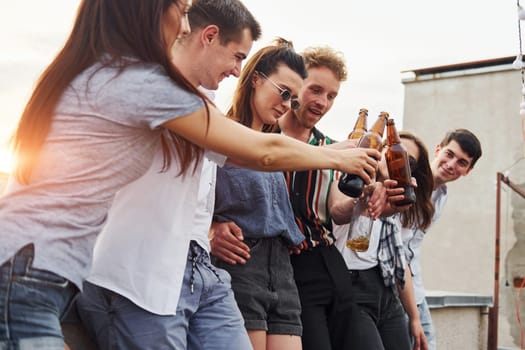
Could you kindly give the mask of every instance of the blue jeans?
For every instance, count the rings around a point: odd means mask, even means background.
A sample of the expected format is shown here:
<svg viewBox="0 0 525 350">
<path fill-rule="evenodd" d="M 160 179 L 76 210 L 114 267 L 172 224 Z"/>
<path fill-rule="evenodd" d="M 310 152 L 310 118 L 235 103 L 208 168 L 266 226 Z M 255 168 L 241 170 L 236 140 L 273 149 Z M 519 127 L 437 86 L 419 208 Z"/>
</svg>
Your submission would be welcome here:
<svg viewBox="0 0 525 350">
<path fill-rule="evenodd" d="M 18 350 L 31 349 L 64 350 L 64 343 L 60 323 L 60 317 L 64 314 L 77 292 L 77 288 L 69 281 L 51 272 L 33 268 L 32 263 L 34 255 L 34 245 L 27 245 L 20 250 L 9 260 L 0 267 L 0 350 Z"/>
<path fill-rule="evenodd" d="M 428 350 L 436 350 L 436 337 L 428 305 L 425 298 L 422 303 L 418 305 L 419 315 L 422 327 L 424 331 L 428 346 Z"/>
<path fill-rule="evenodd" d="M 139 350 L 196 349 L 225 349 L 239 350 L 252 349 L 241 315 L 234 298 L 229 274 L 223 270 L 214 268 L 210 263 L 209 254 L 192 241 L 190 246 L 180 298 L 175 315 L 159 315 L 148 312 L 124 297 L 107 289 L 86 282 L 83 291 L 77 300 L 78 313 L 88 331 L 96 341 L 100 350 L 113 349 Z"/>
</svg>

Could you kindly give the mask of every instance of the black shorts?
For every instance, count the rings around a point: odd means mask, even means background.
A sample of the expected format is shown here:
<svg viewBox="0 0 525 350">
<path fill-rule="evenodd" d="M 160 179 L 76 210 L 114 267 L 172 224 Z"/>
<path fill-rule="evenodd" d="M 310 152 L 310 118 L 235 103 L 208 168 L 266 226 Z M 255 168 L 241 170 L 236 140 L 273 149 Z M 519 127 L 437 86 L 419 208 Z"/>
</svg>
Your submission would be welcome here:
<svg viewBox="0 0 525 350">
<path fill-rule="evenodd" d="M 269 334 L 302 335 L 301 312 L 301 306 L 290 260 L 289 251 L 285 242 L 281 237 L 271 238 L 251 239 L 245 238 L 244 242 L 250 247 L 250 257 L 245 265 L 230 265 L 217 259 L 214 262 L 217 267 L 227 270 L 230 274 L 232 279 L 232 288 L 235 294 L 235 298 L 243 316 L 247 330 L 265 330 Z"/>
</svg>

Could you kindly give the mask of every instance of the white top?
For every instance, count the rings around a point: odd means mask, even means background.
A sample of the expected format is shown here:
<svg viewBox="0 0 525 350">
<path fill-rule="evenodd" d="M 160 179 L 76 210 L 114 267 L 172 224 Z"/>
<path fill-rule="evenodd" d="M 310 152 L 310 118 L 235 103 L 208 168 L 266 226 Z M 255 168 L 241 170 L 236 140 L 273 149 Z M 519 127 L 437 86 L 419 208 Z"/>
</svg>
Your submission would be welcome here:
<svg viewBox="0 0 525 350">
<path fill-rule="evenodd" d="M 424 301 L 425 295 L 421 264 L 421 248 L 424 236 L 429 231 L 416 230 L 408 228 L 402 228 L 401 232 L 406 258 L 411 270 L 416 303 L 420 304 Z M 433 191 L 431 199 L 435 207 L 435 211 L 432 219 L 432 223 L 436 222 L 441 215 L 442 212 L 448 198 L 446 185 L 444 184 Z"/>
<path fill-rule="evenodd" d="M 183 177 L 177 175 L 179 168 L 178 162 L 173 162 L 168 172 L 159 172 L 163 163 L 162 153 L 159 149 L 155 155 L 153 162 L 147 173 L 118 192 L 108 215 L 108 220 L 96 242 L 92 268 L 88 281 L 99 286 L 109 289 L 127 298 L 140 307 L 150 312 L 161 315 L 174 315 L 179 300 L 190 241 L 195 240 L 200 246 L 209 251 L 208 233 L 213 213 L 215 189 L 216 164 L 223 165 L 226 157 L 207 150 L 195 173 L 201 176 L 195 176 L 190 173 Z M 204 91 L 212 99 L 212 91 Z"/>
<path fill-rule="evenodd" d="M 208 252 L 210 251 L 210 245 L 208 237 L 209 230 L 212 220 L 214 211 L 217 164 L 221 167 L 224 165 L 226 158 L 211 151 L 207 151 L 206 156 L 203 160 L 203 164 L 201 174 L 199 188 L 197 196 L 197 206 L 195 210 L 195 216 L 192 228 L 191 239 L 195 241 Z M 213 101 L 215 98 L 215 91 L 200 86 L 199 89 Z"/>
<path fill-rule="evenodd" d="M 341 253 L 347 265 L 348 269 L 357 270 L 363 270 L 372 268 L 378 265 L 378 248 L 380 239 L 381 225 L 379 220 L 375 220 L 373 226 L 368 250 L 365 252 L 357 252 L 347 247 L 346 244 L 350 224 L 338 225 L 333 222 L 333 233 L 336 240 L 335 245 Z M 361 222 L 366 226 L 369 219 L 366 217 L 361 217 L 365 219 Z"/>
<path fill-rule="evenodd" d="M 162 163 L 162 154 L 158 151 L 152 166 L 146 174 L 136 181 L 130 184 L 118 193 L 110 210 L 107 223 L 96 241 L 92 269 L 88 281 L 97 285 L 111 290 L 129 299 L 141 308 L 159 315 L 174 315 L 180 295 L 190 240 L 194 239 L 205 248 L 208 248 L 207 236 L 212 214 L 208 194 L 214 195 L 214 178 L 212 182 L 209 177 L 215 175 L 215 164 L 205 159 L 198 166 L 197 170 L 206 176 L 201 178 L 204 185 L 200 188 L 200 176 L 177 177 L 178 166 L 174 163 L 168 172 L 159 173 L 158 168 Z M 211 208 L 213 208 L 213 198 L 211 198 Z"/>
<path fill-rule="evenodd" d="M 195 215 L 191 235 L 191 239 L 197 241 L 197 243 L 207 251 L 210 252 L 210 246 L 208 237 L 208 233 L 211 223 L 214 211 L 215 193 L 217 167 L 215 163 L 205 158 L 203 161 L 203 165 L 201 173 L 201 177 L 197 199 L 198 203 L 195 211 Z"/>
</svg>

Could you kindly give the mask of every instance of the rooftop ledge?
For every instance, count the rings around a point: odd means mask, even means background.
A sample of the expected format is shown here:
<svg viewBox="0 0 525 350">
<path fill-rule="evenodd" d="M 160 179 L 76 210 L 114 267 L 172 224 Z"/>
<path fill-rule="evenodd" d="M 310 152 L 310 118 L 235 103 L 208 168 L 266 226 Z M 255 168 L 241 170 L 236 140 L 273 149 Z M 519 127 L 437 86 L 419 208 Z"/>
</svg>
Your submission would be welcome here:
<svg viewBox="0 0 525 350">
<path fill-rule="evenodd" d="M 428 305 L 430 309 L 435 308 L 458 307 L 493 307 L 493 300 L 492 296 L 487 296 L 475 294 L 445 291 L 426 291 L 426 300 Z"/>
</svg>

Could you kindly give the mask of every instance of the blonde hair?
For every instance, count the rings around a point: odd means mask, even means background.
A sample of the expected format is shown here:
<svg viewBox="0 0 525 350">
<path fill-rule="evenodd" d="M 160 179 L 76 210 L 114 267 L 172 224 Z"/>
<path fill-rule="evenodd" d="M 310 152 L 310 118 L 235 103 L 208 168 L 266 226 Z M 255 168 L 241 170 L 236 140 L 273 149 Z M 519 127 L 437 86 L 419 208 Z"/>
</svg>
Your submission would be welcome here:
<svg viewBox="0 0 525 350">
<path fill-rule="evenodd" d="M 325 67 L 331 70 L 335 74 L 339 81 L 346 81 L 348 73 L 344 56 L 341 51 L 337 51 L 330 47 L 326 46 L 319 46 L 315 47 L 309 47 L 304 50 L 301 54 L 305 62 L 307 69 L 314 67 Z"/>
</svg>

